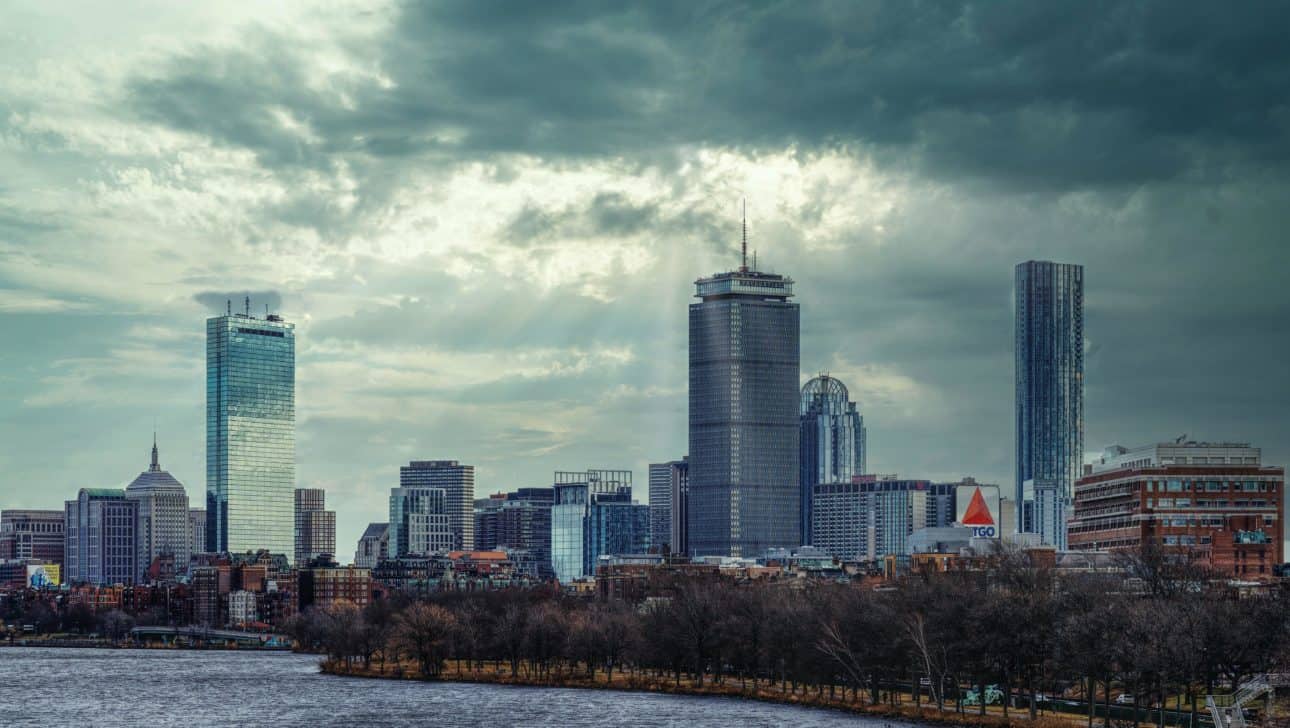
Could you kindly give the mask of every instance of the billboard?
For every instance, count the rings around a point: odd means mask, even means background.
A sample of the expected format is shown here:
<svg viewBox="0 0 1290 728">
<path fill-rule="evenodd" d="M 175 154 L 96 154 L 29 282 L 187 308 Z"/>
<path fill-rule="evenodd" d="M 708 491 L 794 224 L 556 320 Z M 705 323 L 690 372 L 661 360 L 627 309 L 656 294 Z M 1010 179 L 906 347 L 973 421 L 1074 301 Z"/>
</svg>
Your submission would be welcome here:
<svg viewBox="0 0 1290 728">
<path fill-rule="evenodd" d="M 60 566 L 56 564 L 28 564 L 26 569 L 27 573 L 27 586 L 37 589 L 57 587 L 61 582 Z"/>
<path fill-rule="evenodd" d="M 964 484 L 956 487 L 956 521 L 960 526 L 972 528 L 974 538 L 999 538 L 1001 534 L 1000 511 L 1000 493 L 997 485 L 979 484 Z"/>
</svg>

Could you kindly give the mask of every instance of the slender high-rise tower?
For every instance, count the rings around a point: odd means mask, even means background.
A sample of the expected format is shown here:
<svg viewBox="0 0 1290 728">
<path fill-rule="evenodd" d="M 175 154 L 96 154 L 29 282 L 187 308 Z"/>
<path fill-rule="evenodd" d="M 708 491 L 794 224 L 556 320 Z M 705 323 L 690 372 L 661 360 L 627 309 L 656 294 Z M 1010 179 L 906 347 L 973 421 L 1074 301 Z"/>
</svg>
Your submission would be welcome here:
<svg viewBox="0 0 1290 728">
<path fill-rule="evenodd" d="M 1083 440 L 1083 271 L 1082 265 L 1028 260 L 1015 266 L 1016 466 L 1017 527 L 1019 531 L 1039 533 L 1044 542 L 1065 549 L 1065 518 L 1075 480 L 1081 475 Z"/>
<path fill-rule="evenodd" d="M 207 551 L 235 553 L 263 549 L 290 559 L 294 557 L 295 504 L 294 325 L 271 313 L 262 319 L 249 315 L 249 301 L 245 312 L 214 317 L 207 319 Z"/>
<path fill-rule="evenodd" d="M 698 302 L 689 306 L 689 551 L 696 555 L 758 556 L 766 549 L 801 545 L 799 513 L 799 306 L 791 302 L 793 279 L 748 268 L 745 225 L 743 261 L 739 269 L 696 280 Z"/>
<path fill-rule="evenodd" d="M 800 411 L 800 475 L 802 532 L 804 544 L 813 544 L 811 527 L 813 487 L 820 484 L 851 483 L 854 476 L 866 474 L 866 432 L 862 418 L 845 385 L 840 380 L 822 373 L 808 382 L 801 390 Z"/>
</svg>

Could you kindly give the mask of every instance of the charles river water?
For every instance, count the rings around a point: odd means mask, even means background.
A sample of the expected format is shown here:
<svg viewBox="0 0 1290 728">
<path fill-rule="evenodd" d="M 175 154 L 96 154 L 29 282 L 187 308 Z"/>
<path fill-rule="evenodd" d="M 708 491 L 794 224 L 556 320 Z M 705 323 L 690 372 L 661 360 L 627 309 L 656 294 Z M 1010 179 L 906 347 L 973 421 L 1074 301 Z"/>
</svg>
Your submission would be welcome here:
<svg viewBox="0 0 1290 728">
<path fill-rule="evenodd" d="M 284 653 L 43 648 L 0 648 L 0 726 L 331 726 L 486 726 L 490 728 L 585 726 L 754 726 L 910 728 L 906 726 L 834 712 L 727 699 L 600 691 L 343 678 L 319 674 L 317 657 Z"/>
</svg>

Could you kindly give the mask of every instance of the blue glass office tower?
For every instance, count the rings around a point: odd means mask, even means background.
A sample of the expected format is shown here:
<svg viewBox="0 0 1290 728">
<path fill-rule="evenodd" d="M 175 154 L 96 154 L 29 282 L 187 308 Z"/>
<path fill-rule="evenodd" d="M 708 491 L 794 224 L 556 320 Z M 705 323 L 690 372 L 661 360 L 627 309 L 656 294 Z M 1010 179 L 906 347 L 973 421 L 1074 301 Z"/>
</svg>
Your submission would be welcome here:
<svg viewBox="0 0 1290 728">
<path fill-rule="evenodd" d="M 613 555 L 647 553 L 651 545 L 649 507 L 632 502 L 631 471 L 592 470 L 584 472 L 556 472 L 554 487 L 554 501 L 551 511 L 551 561 L 556 578 L 564 583 L 594 574 L 596 563 L 601 555 Z"/>
<path fill-rule="evenodd" d="M 813 487 L 820 484 L 851 483 L 853 476 L 866 474 L 866 432 L 863 421 L 844 384 L 835 378 L 823 374 L 810 380 L 801 390 L 800 411 L 800 483 L 803 544 L 813 544 L 811 524 Z"/>
<path fill-rule="evenodd" d="M 696 280 L 698 302 L 689 307 L 689 549 L 692 554 L 754 557 L 769 549 L 801 546 L 799 474 L 799 306 L 791 302 L 793 279 L 749 269 L 745 262 L 738 270 Z"/>
<path fill-rule="evenodd" d="M 1055 490 L 1058 503 L 1046 505 L 1044 510 L 1069 503 L 1074 482 L 1079 476 L 1082 463 L 1083 435 L 1083 267 L 1079 265 L 1029 260 L 1015 267 L 1016 477 L 1017 526 L 1020 531 L 1040 533 L 1047 544 L 1064 545 L 1065 533 L 1043 533 L 1039 519 L 1025 515 L 1035 513 L 1035 504 L 1027 502 L 1026 482 L 1045 483 Z M 1032 502 L 1041 489 L 1030 488 Z M 1065 523 L 1060 514 L 1055 520 L 1050 518 L 1043 521 Z"/>
<path fill-rule="evenodd" d="M 294 394 L 295 354 L 293 325 L 272 314 L 262 319 L 251 316 L 249 312 L 208 318 L 207 324 L 207 551 L 235 553 L 263 549 L 290 559 L 294 556 L 295 425 Z"/>
</svg>

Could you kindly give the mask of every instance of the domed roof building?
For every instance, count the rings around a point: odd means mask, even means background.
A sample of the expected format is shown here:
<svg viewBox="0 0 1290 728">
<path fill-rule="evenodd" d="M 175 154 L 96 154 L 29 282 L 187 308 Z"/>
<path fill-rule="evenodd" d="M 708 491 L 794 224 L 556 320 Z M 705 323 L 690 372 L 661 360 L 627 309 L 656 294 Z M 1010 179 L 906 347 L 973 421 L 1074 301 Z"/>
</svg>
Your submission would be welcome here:
<svg viewBox="0 0 1290 728">
<path fill-rule="evenodd" d="M 802 532 L 804 545 L 813 545 L 813 487 L 823 484 L 850 483 L 853 477 L 867 473 L 867 433 L 863 420 L 844 383 L 828 374 L 821 374 L 802 386 L 800 404 L 800 472 Z"/>
<path fill-rule="evenodd" d="M 188 499 L 184 486 L 168 472 L 160 468 L 155 434 L 150 466 L 130 483 L 125 490 L 126 498 L 139 502 L 137 529 L 137 583 L 147 583 L 152 580 L 147 573 L 151 565 L 162 556 L 173 557 L 173 562 L 157 578 L 173 577 L 174 570 L 181 570 L 187 567 L 191 554 L 191 541 Z"/>
</svg>

